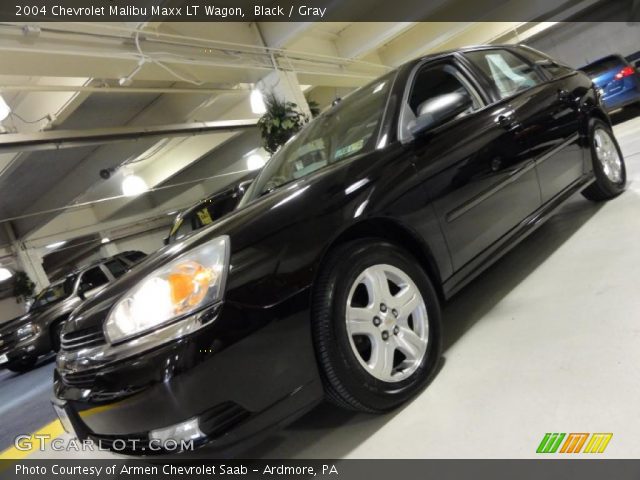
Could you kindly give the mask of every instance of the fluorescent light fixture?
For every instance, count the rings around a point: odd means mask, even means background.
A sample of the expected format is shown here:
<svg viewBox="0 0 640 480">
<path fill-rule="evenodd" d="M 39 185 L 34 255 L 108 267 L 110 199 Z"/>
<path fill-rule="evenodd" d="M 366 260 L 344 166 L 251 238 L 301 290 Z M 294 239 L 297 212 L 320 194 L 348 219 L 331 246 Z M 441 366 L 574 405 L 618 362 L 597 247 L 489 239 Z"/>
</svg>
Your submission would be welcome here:
<svg viewBox="0 0 640 480">
<path fill-rule="evenodd" d="M 55 242 L 46 246 L 45 248 L 50 249 L 55 249 L 67 243 L 65 242 L 67 241 L 57 241 L 59 242 Z"/>
<path fill-rule="evenodd" d="M 251 108 L 253 113 L 262 115 L 262 114 L 266 113 L 266 107 L 262 93 L 257 89 L 252 89 L 250 96 L 250 100 Z"/>
<path fill-rule="evenodd" d="M 122 185 L 122 191 L 125 196 L 134 196 L 139 195 L 149 190 L 148 186 L 144 180 L 140 177 L 136 175 L 129 175 L 124 178 Z"/>
<path fill-rule="evenodd" d="M 3 281 L 7 280 L 13 276 L 12 272 L 8 269 L 3 267 L 0 267 L 0 282 Z"/>
<path fill-rule="evenodd" d="M 101 242 L 102 244 L 106 244 L 106 243 L 110 242 L 110 239 L 105 237 L 106 238 L 102 238 Z"/>
<path fill-rule="evenodd" d="M 11 109 L 6 102 L 2 96 L 0 94 L 0 121 L 2 121 L 6 119 L 9 115 L 11 113 Z"/>
</svg>

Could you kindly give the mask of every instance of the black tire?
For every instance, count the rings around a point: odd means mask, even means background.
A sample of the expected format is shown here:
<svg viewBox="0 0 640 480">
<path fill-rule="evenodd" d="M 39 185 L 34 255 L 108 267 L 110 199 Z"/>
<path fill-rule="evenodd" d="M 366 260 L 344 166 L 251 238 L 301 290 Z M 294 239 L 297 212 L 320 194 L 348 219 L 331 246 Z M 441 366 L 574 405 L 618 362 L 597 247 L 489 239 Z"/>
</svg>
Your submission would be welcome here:
<svg viewBox="0 0 640 480">
<path fill-rule="evenodd" d="M 624 191 L 626 184 L 626 171 L 624 158 L 616 138 L 610 126 L 606 123 L 599 119 L 592 119 L 590 125 L 589 138 L 593 170 L 594 171 L 595 181 L 582 191 L 583 196 L 589 200 L 596 202 L 605 201 L 613 198 L 619 195 Z M 617 182 L 610 180 L 605 173 L 602 165 L 598 158 L 594 144 L 594 134 L 597 129 L 601 129 L 607 132 L 612 139 L 621 161 L 621 180 Z"/>
<path fill-rule="evenodd" d="M 7 364 L 7 368 L 11 371 L 17 373 L 24 373 L 32 369 L 36 365 L 37 361 L 37 357 L 25 357 L 18 360 L 11 361 Z"/>
<path fill-rule="evenodd" d="M 430 279 L 413 257 L 396 245 L 373 239 L 366 239 L 347 243 L 330 252 L 320 272 L 314 288 L 312 311 L 312 330 L 314 343 L 327 399 L 342 408 L 372 413 L 382 413 L 393 409 L 405 402 L 429 382 L 435 372 L 441 356 L 441 315 L 438 297 Z M 388 382 L 382 381 L 369 374 L 359 362 L 351 346 L 347 331 L 345 311 L 350 288 L 365 268 L 379 264 L 387 264 L 400 269 L 410 277 L 420 292 L 425 303 L 428 316 L 428 340 L 426 352 L 419 366 L 410 376 L 398 382 Z"/>
</svg>

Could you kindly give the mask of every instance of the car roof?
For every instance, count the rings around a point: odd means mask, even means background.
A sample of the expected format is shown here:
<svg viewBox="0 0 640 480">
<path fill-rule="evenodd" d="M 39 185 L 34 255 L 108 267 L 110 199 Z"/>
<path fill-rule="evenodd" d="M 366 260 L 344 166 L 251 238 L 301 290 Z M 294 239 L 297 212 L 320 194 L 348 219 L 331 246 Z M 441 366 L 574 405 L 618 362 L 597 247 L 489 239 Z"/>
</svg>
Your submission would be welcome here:
<svg viewBox="0 0 640 480">
<path fill-rule="evenodd" d="M 126 250 L 128 251 L 121 252 L 112 256 L 100 258 L 73 270 L 59 279 L 63 279 L 70 276 L 79 274 L 87 270 L 96 266 L 107 262 L 115 258 L 117 258 L 133 252 L 139 252 L 135 250 Z M 144 253 L 143 251 L 139 253 Z"/>
</svg>

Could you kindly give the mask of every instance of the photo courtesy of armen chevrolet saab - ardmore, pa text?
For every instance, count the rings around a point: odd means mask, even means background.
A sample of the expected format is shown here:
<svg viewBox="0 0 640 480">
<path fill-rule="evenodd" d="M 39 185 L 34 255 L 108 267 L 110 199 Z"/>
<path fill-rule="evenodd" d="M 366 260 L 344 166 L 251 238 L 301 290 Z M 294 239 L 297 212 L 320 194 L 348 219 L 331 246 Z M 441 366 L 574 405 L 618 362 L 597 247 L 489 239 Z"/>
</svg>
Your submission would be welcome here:
<svg viewBox="0 0 640 480">
<path fill-rule="evenodd" d="M 295 477 L 508 479 L 529 474 L 550 479 L 635 478 L 640 471 L 640 386 L 640 304 L 636 279 L 640 261 L 640 10 L 636 1 L 552 0 L 332 1 L 67 0 L 35 1 L 0 9 L 0 478 L 255 478 Z"/>
</svg>

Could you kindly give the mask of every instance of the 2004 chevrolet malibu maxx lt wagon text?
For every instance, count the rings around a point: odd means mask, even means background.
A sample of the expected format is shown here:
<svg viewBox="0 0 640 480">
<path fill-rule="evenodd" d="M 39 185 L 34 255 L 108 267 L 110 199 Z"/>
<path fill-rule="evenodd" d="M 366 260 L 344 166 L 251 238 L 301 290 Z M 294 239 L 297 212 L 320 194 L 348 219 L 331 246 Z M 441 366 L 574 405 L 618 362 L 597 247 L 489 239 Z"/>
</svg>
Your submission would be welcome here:
<svg viewBox="0 0 640 480">
<path fill-rule="evenodd" d="M 326 398 L 346 408 L 368 412 L 385 412 L 405 402 L 430 380 L 441 355 L 441 304 L 537 227 L 576 191 L 597 202 L 621 194 L 627 181 L 623 159 L 608 118 L 589 77 L 524 46 L 490 46 L 443 53 L 412 61 L 349 95 L 303 129 L 272 158 L 251 185 L 234 212 L 154 254 L 80 307 L 64 326 L 54 382 L 54 405 L 66 424 L 81 438 L 92 438 L 109 447 L 115 439 L 135 439 L 139 454 L 147 441 L 190 439 L 227 453 L 272 428 L 288 423 Z"/>
</svg>

